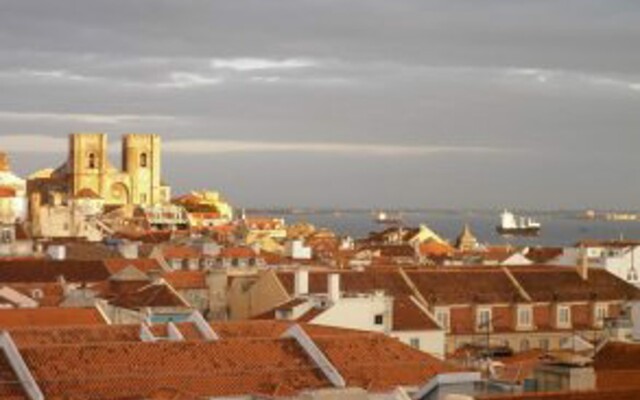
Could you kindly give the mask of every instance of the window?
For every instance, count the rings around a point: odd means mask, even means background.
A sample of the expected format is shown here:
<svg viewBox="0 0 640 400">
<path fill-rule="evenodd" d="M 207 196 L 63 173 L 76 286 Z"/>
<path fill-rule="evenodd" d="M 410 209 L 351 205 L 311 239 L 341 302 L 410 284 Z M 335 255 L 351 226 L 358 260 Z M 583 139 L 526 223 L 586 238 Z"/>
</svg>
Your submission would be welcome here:
<svg viewBox="0 0 640 400">
<path fill-rule="evenodd" d="M 559 306 L 557 310 L 557 325 L 560 327 L 570 327 L 571 325 L 571 316 L 570 307 L 568 306 Z"/>
<path fill-rule="evenodd" d="M 476 317 L 477 325 L 477 329 L 484 331 L 491 330 L 492 324 L 491 309 L 485 309 L 478 309 Z"/>
<path fill-rule="evenodd" d="M 446 310 L 442 309 L 440 310 L 436 310 L 436 319 L 439 325 L 444 329 L 448 331 L 450 327 L 450 315 L 449 310 Z"/>
<path fill-rule="evenodd" d="M 3 243 L 10 243 L 13 241 L 13 237 L 12 233 L 10 229 L 2 229 L 0 232 L 0 242 Z"/>
<path fill-rule="evenodd" d="M 31 293 L 32 296 L 31 297 L 36 300 L 42 299 L 44 296 L 43 291 L 40 289 L 33 289 Z"/>
<path fill-rule="evenodd" d="M 410 346 L 416 349 L 420 349 L 420 339 L 418 338 L 410 338 Z"/>
<path fill-rule="evenodd" d="M 539 342 L 539 348 L 544 351 L 548 351 L 550 346 L 549 341 L 549 339 L 540 339 Z"/>
<path fill-rule="evenodd" d="M 520 343 L 520 351 L 523 352 L 528 351 L 530 348 L 530 343 L 528 339 L 522 339 Z"/>
<path fill-rule="evenodd" d="M 627 281 L 634 282 L 638 280 L 638 276 L 637 272 L 634 267 L 631 267 L 627 272 Z"/>
<path fill-rule="evenodd" d="M 594 321 L 595 325 L 600 327 L 604 325 L 604 321 L 607 317 L 608 312 L 608 308 L 607 305 L 603 304 L 597 304 L 594 311 Z"/>
<path fill-rule="evenodd" d="M 519 307 L 517 313 L 517 324 L 519 328 L 531 328 L 532 324 L 532 317 L 531 308 L 529 307 Z"/>
<path fill-rule="evenodd" d="M 140 167 L 142 168 L 146 168 L 148 165 L 148 157 L 147 153 L 142 153 L 140 156 Z"/>
<path fill-rule="evenodd" d="M 374 324 L 377 325 L 383 325 L 384 319 L 383 315 L 381 314 L 377 314 L 379 315 L 375 315 L 374 320 Z"/>
<path fill-rule="evenodd" d="M 97 164 L 96 161 L 96 157 L 95 153 L 89 153 L 88 158 L 88 168 L 91 169 L 95 169 Z"/>
</svg>

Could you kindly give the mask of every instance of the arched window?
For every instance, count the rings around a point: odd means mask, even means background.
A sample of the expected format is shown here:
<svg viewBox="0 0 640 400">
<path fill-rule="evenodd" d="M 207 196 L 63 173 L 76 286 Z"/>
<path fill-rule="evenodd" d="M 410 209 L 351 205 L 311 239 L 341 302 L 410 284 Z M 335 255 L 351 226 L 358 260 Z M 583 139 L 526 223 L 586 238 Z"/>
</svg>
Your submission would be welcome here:
<svg viewBox="0 0 640 400">
<path fill-rule="evenodd" d="M 142 153 L 140 156 L 140 167 L 145 168 L 148 166 L 148 157 L 147 153 Z"/>
<path fill-rule="evenodd" d="M 88 158 L 88 168 L 91 169 L 95 169 L 96 167 L 96 157 L 95 153 L 89 153 Z"/>
</svg>

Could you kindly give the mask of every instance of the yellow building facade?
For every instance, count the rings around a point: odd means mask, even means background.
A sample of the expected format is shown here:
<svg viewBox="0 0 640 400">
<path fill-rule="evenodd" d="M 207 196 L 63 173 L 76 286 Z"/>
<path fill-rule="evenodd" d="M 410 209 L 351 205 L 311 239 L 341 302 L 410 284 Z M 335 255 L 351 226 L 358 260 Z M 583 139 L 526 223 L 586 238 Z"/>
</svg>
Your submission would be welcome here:
<svg viewBox="0 0 640 400">
<path fill-rule="evenodd" d="M 41 171 L 31 176 L 27 184 L 32 207 L 67 204 L 72 200 L 92 192 L 104 201 L 105 206 L 146 205 L 167 204 L 170 199 L 170 188 L 161 183 L 161 138 L 155 134 L 127 134 L 122 137 L 122 169 L 115 168 L 108 159 L 109 147 L 106 133 L 74 133 L 69 136 L 69 155 L 67 161 L 57 169 Z"/>
</svg>

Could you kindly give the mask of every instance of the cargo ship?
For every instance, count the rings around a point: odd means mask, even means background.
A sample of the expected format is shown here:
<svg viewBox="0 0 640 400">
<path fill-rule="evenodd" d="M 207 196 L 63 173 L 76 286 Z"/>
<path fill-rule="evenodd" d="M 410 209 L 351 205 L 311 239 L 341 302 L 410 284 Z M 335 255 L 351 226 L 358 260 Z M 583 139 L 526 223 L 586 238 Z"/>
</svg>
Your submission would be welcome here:
<svg viewBox="0 0 640 400">
<path fill-rule="evenodd" d="M 500 219 L 500 223 L 495 229 L 502 235 L 519 235 L 526 236 L 537 235 L 541 229 L 541 224 L 530 217 L 518 216 L 506 210 L 502 212 Z"/>
<path fill-rule="evenodd" d="M 402 223 L 402 219 L 400 215 L 390 215 L 383 211 L 381 211 L 376 214 L 374 221 L 377 223 L 382 224 L 400 224 Z"/>
</svg>

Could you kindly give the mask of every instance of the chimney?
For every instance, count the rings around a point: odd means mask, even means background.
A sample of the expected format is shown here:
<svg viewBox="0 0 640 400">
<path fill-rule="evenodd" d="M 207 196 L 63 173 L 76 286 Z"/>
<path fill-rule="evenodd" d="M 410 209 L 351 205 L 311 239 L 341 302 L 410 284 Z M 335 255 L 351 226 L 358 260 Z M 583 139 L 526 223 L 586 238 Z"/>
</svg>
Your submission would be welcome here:
<svg viewBox="0 0 640 400">
<path fill-rule="evenodd" d="M 47 255 L 53 260 L 61 261 L 66 259 L 66 248 L 64 245 L 60 245 L 56 244 L 57 245 L 50 245 L 47 249 Z"/>
<path fill-rule="evenodd" d="M 309 294 L 309 271 L 304 268 L 300 268 L 296 270 L 294 277 L 294 296 L 297 297 L 303 295 Z"/>
<path fill-rule="evenodd" d="M 631 310 L 632 332 L 632 339 L 637 342 L 640 341 L 640 302 L 634 301 L 631 305 Z"/>
<path fill-rule="evenodd" d="M 580 276 L 584 281 L 588 280 L 588 276 L 589 266 L 587 252 L 586 248 L 582 245 L 579 252 L 580 256 L 579 255 L 578 273 Z"/>
<path fill-rule="evenodd" d="M 118 249 L 123 258 L 128 259 L 137 259 L 139 256 L 139 244 L 135 242 L 130 242 L 126 243 L 123 243 L 118 246 Z"/>
<path fill-rule="evenodd" d="M 327 288 L 329 300 L 334 303 L 338 302 L 340 298 L 340 274 L 336 273 L 328 274 L 328 281 Z"/>
</svg>

